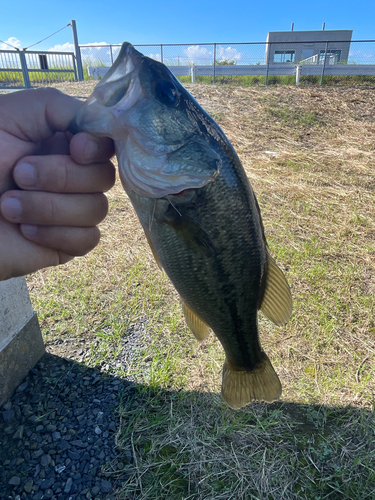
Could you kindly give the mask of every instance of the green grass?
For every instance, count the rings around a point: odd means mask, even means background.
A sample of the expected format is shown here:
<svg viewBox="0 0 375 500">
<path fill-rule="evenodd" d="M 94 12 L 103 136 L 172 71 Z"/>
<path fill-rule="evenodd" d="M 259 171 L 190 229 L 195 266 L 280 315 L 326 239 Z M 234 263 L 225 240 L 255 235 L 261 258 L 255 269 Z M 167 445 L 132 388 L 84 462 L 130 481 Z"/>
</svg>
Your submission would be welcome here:
<svg viewBox="0 0 375 500">
<path fill-rule="evenodd" d="M 338 499 L 373 498 L 375 484 L 374 421 L 372 413 L 355 410 L 342 410 L 321 406 L 293 405 L 255 405 L 237 412 L 230 411 L 218 397 L 196 393 L 156 391 L 140 386 L 134 400 L 124 402 L 120 412 L 122 425 L 117 437 L 118 446 L 126 456 L 132 455 L 132 460 L 120 462 L 121 473 L 117 462 L 110 471 L 128 476 L 119 498 L 128 499 L 149 498 L 156 499 L 173 498 L 177 500 L 194 499 L 241 498 L 245 499 L 282 498 L 318 499 L 333 498 Z M 353 435 L 353 424 L 357 429 Z"/>
<path fill-rule="evenodd" d="M 29 71 L 29 79 L 32 86 L 51 84 L 58 82 L 75 82 L 75 76 L 73 72 L 55 72 L 51 71 L 47 72 L 43 72 L 36 69 Z M 0 67 L 0 87 L 24 87 L 24 82 L 22 72 L 2 72 Z"/>
<path fill-rule="evenodd" d="M 101 60 L 95 59 L 90 59 L 86 57 L 82 66 L 84 80 L 92 80 L 95 78 L 93 77 L 88 75 L 88 69 L 86 69 L 90 66 L 95 67 L 108 67 L 108 63 L 105 62 Z"/>
<path fill-rule="evenodd" d="M 262 75 L 255 75 L 215 76 L 215 84 L 222 85 L 238 85 L 250 87 L 253 86 L 266 85 L 266 77 Z M 324 76 L 323 81 L 323 85 L 329 86 L 336 85 L 361 85 L 371 87 L 375 86 L 375 77 L 363 75 L 349 75 L 347 76 Z M 295 85 L 295 75 L 270 75 L 267 80 L 267 85 Z M 305 75 L 300 76 L 300 86 L 320 85 L 321 80 L 321 76 Z M 213 84 L 213 77 L 209 76 L 199 75 L 195 77 L 195 83 Z M 185 84 L 191 82 L 191 76 L 179 76 L 178 79 Z"/>
</svg>

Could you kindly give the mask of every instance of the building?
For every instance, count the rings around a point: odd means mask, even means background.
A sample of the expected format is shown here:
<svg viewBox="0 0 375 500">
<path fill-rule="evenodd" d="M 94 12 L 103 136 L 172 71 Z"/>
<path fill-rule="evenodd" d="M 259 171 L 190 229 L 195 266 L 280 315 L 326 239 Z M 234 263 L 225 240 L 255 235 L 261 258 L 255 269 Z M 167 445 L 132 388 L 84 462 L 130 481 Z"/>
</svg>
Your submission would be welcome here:
<svg viewBox="0 0 375 500">
<path fill-rule="evenodd" d="M 324 61 L 324 56 L 326 53 L 326 64 L 344 64 L 348 61 L 350 46 L 352 35 L 352 30 L 321 30 L 317 31 L 289 31 L 269 32 L 267 36 L 267 41 L 265 59 L 265 63 L 274 64 L 292 63 L 293 64 L 322 64 Z"/>
</svg>

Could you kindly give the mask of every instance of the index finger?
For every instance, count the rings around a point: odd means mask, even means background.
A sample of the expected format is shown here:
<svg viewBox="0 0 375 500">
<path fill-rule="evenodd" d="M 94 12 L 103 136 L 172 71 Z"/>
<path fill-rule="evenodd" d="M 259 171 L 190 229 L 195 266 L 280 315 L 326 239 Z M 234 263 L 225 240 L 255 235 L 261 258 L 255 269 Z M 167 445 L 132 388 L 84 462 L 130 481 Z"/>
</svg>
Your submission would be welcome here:
<svg viewBox="0 0 375 500">
<path fill-rule="evenodd" d="M 93 135 L 86 133 L 78 133 L 72 137 L 70 144 L 70 152 L 74 161 L 82 165 L 88 165 L 92 163 L 105 162 L 111 158 L 115 154 L 113 139 L 102 137 L 94 137 Z"/>
</svg>

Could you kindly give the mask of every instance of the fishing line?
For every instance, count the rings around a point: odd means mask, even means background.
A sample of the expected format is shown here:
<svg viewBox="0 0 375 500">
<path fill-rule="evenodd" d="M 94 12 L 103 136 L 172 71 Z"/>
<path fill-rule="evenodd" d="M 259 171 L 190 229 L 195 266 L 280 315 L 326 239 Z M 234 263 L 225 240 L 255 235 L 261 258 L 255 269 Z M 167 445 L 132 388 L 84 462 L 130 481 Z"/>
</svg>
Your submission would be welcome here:
<svg viewBox="0 0 375 500">
<path fill-rule="evenodd" d="M 152 211 L 151 219 L 149 223 L 149 230 L 151 233 L 152 224 L 154 219 L 154 215 L 156 206 L 156 200 L 154 200 L 153 213 Z"/>
</svg>

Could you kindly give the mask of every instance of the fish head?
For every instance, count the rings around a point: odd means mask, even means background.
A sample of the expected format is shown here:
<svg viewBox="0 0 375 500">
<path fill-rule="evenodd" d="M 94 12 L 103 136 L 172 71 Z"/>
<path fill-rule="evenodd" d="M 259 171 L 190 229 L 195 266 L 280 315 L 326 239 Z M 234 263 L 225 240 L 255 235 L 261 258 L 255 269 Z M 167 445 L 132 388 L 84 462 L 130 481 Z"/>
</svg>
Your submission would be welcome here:
<svg viewBox="0 0 375 500">
<path fill-rule="evenodd" d="M 217 177 L 221 164 L 221 157 L 215 145 L 215 138 L 213 132 L 215 123 L 204 111 L 164 64 L 143 55 L 130 44 L 125 41 L 115 62 L 95 88 L 93 92 L 77 113 L 75 120 L 75 130 L 88 132 L 98 136 L 111 137 L 114 141 L 119 165 L 120 177 L 126 190 L 131 189 L 141 196 L 156 198 L 178 193 L 187 189 L 200 188 Z"/>
</svg>

